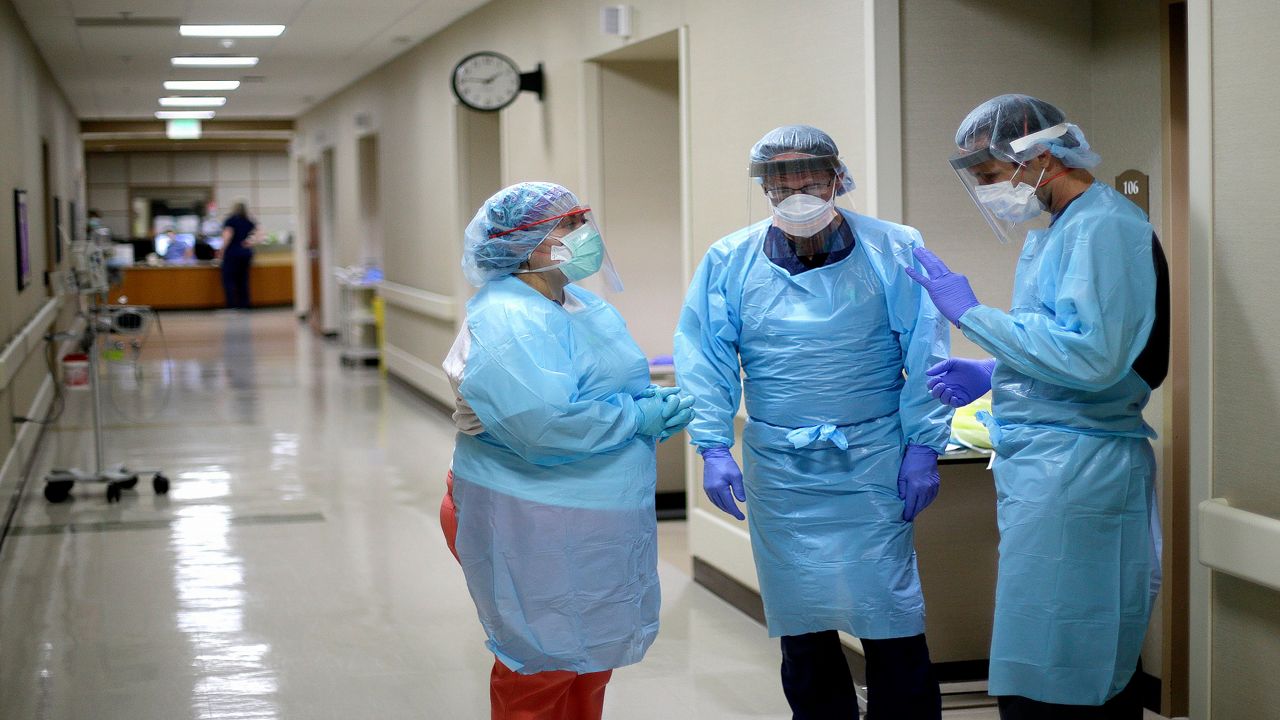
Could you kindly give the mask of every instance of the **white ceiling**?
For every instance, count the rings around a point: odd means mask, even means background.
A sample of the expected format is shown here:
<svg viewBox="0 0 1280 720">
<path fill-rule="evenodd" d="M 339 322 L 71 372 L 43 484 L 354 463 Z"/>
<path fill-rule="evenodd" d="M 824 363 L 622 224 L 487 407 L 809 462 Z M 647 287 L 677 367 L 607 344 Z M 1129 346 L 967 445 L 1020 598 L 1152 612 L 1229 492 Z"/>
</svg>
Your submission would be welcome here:
<svg viewBox="0 0 1280 720">
<path fill-rule="evenodd" d="M 161 96 L 172 94 L 161 87 L 164 80 L 262 78 L 259 82 L 243 81 L 238 90 L 215 94 L 228 96 L 228 103 L 217 111 L 217 118 L 292 118 L 488 1 L 484 0 L 12 0 L 40 51 L 81 119 L 152 118 Z M 77 25 L 77 19 L 121 19 L 124 12 L 132 20 L 170 18 L 188 24 L 283 24 L 288 27 L 279 38 L 237 39 L 234 48 L 224 49 L 217 38 L 181 38 L 176 27 L 129 26 L 99 27 Z M 262 59 L 256 67 L 232 69 L 171 69 L 170 57 L 191 54 L 257 55 Z"/>
</svg>

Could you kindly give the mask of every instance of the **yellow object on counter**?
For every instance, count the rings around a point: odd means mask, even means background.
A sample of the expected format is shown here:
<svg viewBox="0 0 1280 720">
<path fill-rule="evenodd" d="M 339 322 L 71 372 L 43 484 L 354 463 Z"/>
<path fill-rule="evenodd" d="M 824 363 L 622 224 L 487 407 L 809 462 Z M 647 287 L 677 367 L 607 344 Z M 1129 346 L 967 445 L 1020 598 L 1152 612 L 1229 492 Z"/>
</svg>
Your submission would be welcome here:
<svg viewBox="0 0 1280 720">
<path fill-rule="evenodd" d="M 985 425 L 976 419 L 975 414 L 982 411 L 990 413 L 992 408 L 991 395 L 987 394 L 964 407 L 957 409 L 952 420 L 952 442 L 976 450 L 991 450 L 993 446 L 990 437 L 989 432 Z"/>
</svg>

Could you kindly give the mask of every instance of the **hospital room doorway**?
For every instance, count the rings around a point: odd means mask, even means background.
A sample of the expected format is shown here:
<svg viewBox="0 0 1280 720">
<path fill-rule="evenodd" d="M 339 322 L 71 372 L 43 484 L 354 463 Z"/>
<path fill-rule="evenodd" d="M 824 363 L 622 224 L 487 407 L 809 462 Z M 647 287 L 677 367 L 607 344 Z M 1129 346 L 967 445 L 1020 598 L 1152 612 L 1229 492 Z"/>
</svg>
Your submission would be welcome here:
<svg viewBox="0 0 1280 720">
<path fill-rule="evenodd" d="M 359 137 L 357 141 L 357 168 L 359 225 L 362 237 L 361 246 L 361 262 L 381 266 L 382 262 L 383 235 L 379 175 L 379 142 L 377 133 L 369 133 Z"/>
<path fill-rule="evenodd" d="M 622 315 L 638 345 L 652 361 L 654 382 L 664 385 L 675 382 L 670 363 L 660 358 L 672 355 L 672 339 L 685 292 L 687 273 L 683 260 L 688 256 L 686 184 L 682 170 L 687 166 L 684 136 L 686 105 L 682 100 L 682 48 L 685 30 L 677 29 L 596 57 L 585 63 L 586 138 L 587 177 L 583 200 L 592 207 L 611 256 L 624 284 L 644 287 L 644 292 L 612 293 L 588 281 L 591 290 L 603 293 Z M 659 447 L 658 503 L 659 517 L 683 517 L 685 503 L 684 438 L 674 438 Z"/>
</svg>

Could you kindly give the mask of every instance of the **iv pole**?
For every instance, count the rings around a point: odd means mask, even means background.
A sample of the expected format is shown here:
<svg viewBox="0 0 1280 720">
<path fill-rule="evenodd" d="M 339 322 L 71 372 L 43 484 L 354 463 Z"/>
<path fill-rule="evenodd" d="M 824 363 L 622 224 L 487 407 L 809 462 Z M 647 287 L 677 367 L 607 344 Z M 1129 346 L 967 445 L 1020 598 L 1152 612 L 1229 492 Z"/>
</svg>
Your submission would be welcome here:
<svg viewBox="0 0 1280 720">
<path fill-rule="evenodd" d="M 123 490 L 136 487 L 140 474 L 152 474 L 152 487 L 157 496 L 167 494 L 171 481 L 159 470 L 130 470 L 123 464 L 111 469 L 105 468 L 102 417 L 102 392 L 99 374 L 100 368 L 98 337 L 104 330 L 109 333 L 115 328 L 109 317 L 104 319 L 102 309 L 108 287 L 105 271 L 106 265 L 101 248 L 86 241 L 79 258 L 84 266 L 69 271 L 70 283 L 81 297 L 89 296 L 89 308 L 79 314 L 86 318 L 86 327 L 79 336 L 80 349 L 89 357 L 89 382 L 91 394 L 91 416 L 93 429 L 94 469 L 91 473 L 76 468 L 66 469 L 53 468 L 45 478 L 44 496 L 49 502 L 58 503 L 65 501 L 76 483 L 107 483 L 106 499 L 110 503 L 119 502 Z M 49 342 L 76 337 L 69 333 L 56 333 L 48 337 Z"/>
</svg>

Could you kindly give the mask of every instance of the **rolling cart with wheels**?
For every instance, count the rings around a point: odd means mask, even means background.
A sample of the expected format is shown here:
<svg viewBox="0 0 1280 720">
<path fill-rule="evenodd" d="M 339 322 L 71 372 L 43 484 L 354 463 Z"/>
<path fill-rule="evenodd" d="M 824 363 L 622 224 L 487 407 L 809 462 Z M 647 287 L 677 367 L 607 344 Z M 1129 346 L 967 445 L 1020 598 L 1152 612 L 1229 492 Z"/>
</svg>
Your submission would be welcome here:
<svg viewBox="0 0 1280 720">
<path fill-rule="evenodd" d="M 381 356 L 377 335 L 378 318 L 374 308 L 377 286 L 382 277 L 380 270 L 370 266 L 362 268 L 350 268 L 338 270 L 335 274 L 339 288 L 339 325 L 340 357 L 343 365 L 349 367 L 359 365 L 379 365 Z"/>
<path fill-rule="evenodd" d="M 75 483 L 105 483 L 107 503 L 119 502 L 124 490 L 132 490 L 137 486 L 140 476 L 150 474 L 152 478 L 152 488 L 156 495 L 165 495 L 169 491 L 170 481 L 160 469 L 132 470 L 123 465 L 107 468 L 103 459 L 103 447 L 101 409 L 102 400 L 99 373 L 99 349 L 97 339 L 98 334 L 112 327 L 109 313 L 102 312 L 100 305 L 95 301 L 88 310 L 86 326 L 79 338 L 80 347 L 89 359 L 89 385 L 91 396 L 94 455 L 95 464 L 93 472 L 87 472 L 78 468 L 66 469 L 53 469 L 45 478 L 44 496 L 50 503 L 59 503 L 68 499 Z"/>
</svg>

